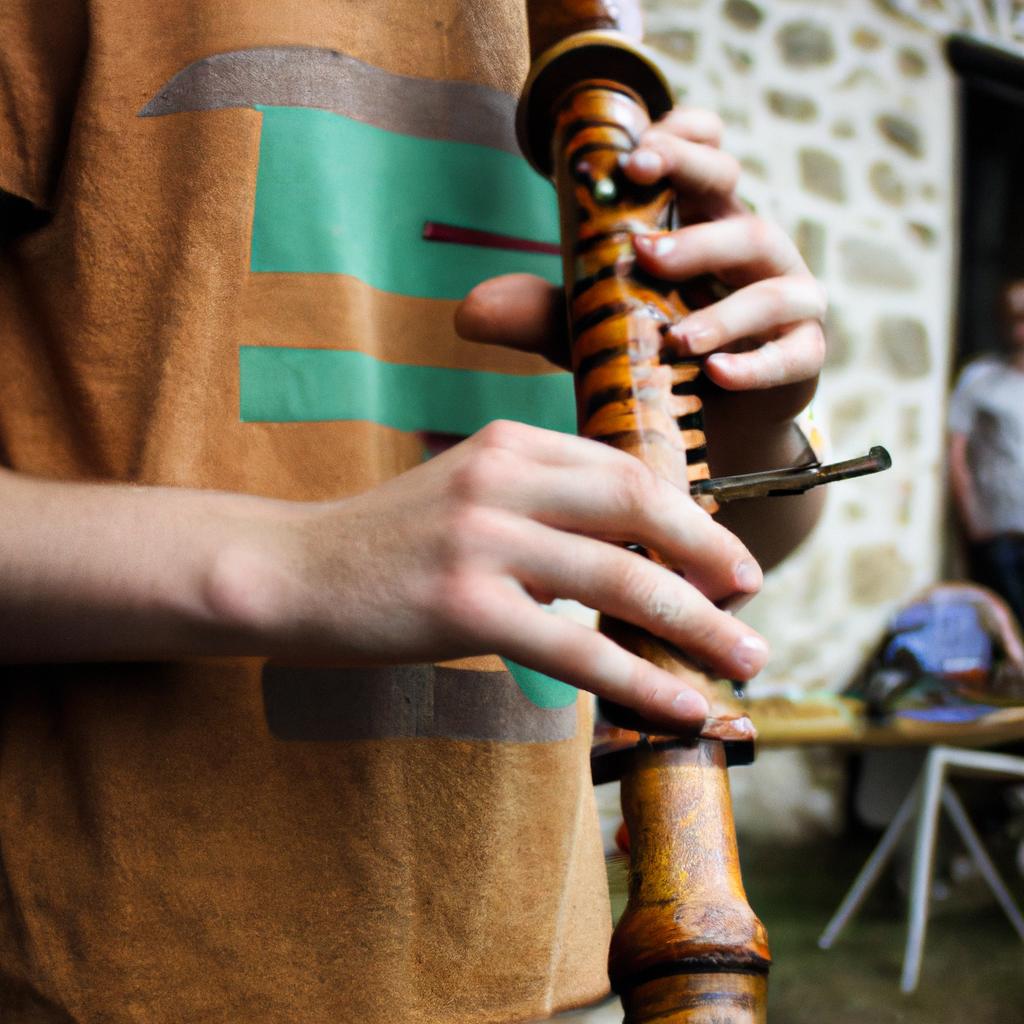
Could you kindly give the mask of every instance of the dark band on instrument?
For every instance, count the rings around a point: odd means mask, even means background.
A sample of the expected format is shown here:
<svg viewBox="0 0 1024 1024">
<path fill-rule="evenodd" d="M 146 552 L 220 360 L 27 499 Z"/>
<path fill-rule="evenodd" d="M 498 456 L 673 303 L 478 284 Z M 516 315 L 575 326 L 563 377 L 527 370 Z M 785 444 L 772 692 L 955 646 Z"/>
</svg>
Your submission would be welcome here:
<svg viewBox="0 0 1024 1024">
<path fill-rule="evenodd" d="M 615 277 L 624 277 L 626 272 L 616 261 L 601 268 L 585 278 L 578 279 L 573 286 L 571 294 L 573 301 L 600 281 Z"/>
<path fill-rule="evenodd" d="M 590 152 L 609 150 L 627 154 L 633 151 L 637 145 L 637 141 L 627 130 L 602 122 L 596 121 L 592 122 L 582 119 L 577 124 L 577 131 L 570 138 L 574 139 L 581 133 L 596 130 L 610 133 L 615 131 L 621 141 L 613 141 L 609 138 L 598 138 L 587 141 L 581 141 L 577 147 L 572 149 L 572 143 L 566 153 L 572 165 L 580 158 Z"/>
<path fill-rule="evenodd" d="M 563 107 L 568 105 L 568 101 L 582 93 L 598 89 L 621 96 L 635 104 L 637 97 L 633 90 L 609 80 L 597 80 L 593 79 L 579 82 L 567 90 L 562 96 L 559 102 Z"/>
<path fill-rule="evenodd" d="M 578 240 L 573 251 L 575 256 L 580 256 L 609 241 L 617 240 L 621 243 L 630 241 L 631 233 L 628 228 L 618 228 L 611 231 L 597 233 Z"/>
<path fill-rule="evenodd" d="M 618 385 L 606 388 L 588 397 L 584 410 L 584 419 L 588 420 L 607 405 L 614 403 L 630 403 L 634 396 L 633 389 L 628 386 Z"/>
<path fill-rule="evenodd" d="M 691 396 L 699 398 L 698 391 L 699 378 L 696 376 L 688 379 L 681 379 L 672 384 L 672 393 L 678 396 Z M 674 371 L 678 363 L 670 363 Z"/>
<path fill-rule="evenodd" d="M 702 430 L 704 429 L 702 412 L 699 411 L 677 417 L 676 422 L 681 430 Z"/>
<path fill-rule="evenodd" d="M 583 358 L 576 368 L 577 377 L 582 381 L 590 372 L 615 360 L 624 357 L 628 358 L 629 348 L 627 342 L 622 344 L 606 347 Z"/>
<path fill-rule="evenodd" d="M 714 951 L 706 951 L 701 960 L 696 957 L 664 962 L 634 975 L 632 982 L 637 985 L 676 975 L 698 973 L 763 975 L 769 973 L 771 962 L 752 954 L 746 959 L 736 958 L 734 950 L 728 950 L 720 959 L 716 960 Z M 721 998 L 726 1001 L 738 998 L 738 994 L 718 993 L 713 996 L 708 993 L 698 995 L 698 999 Z"/>
<path fill-rule="evenodd" d="M 686 450 L 687 464 L 690 466 L 699 465 L 707 462 L 708 456 L 707 445 L 702 445 L 698 447 Z M 701 429 L 700 426 L 694 429 Z"/>
<path fill-rule="evenodd" d="M 620 301 L 601 306 L 575 320 L 574 326 L 578 336 L 587 330 L 614 317 L 632 312 L 638 307 L 636 301 Z"/>
</svg>

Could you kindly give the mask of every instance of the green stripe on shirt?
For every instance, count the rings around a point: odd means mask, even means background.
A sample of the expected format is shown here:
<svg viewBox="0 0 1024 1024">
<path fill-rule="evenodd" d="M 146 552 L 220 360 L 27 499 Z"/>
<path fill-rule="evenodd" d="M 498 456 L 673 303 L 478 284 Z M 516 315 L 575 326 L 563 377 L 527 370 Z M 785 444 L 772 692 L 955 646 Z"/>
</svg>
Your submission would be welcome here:
<svg viewBox="0 0 1024 1024">
<path fill-rule="evenodd" d="M 242 345 L 240 352 L 241 419 L 245 422 L 299 422 L 361 419 L 404 431 L 423 431 L 468 435 L 495 419 L 509 419 L 568 433 L 576 431 L 574 394 L 571 375 L 564 372 L 527 376 L 478 371 L 387 363 L 359 351 Z"/>
<path fill-rule="evenodd" d="M 482 280 L 501 273 L 532 272 L 556 284 L 562 278 L 558 256 L 423 240 L 423 224 L 431 221 L 538 241 L 558 241 L 557 205 L 552 188 L 519 156 L 477 144 L 420 138 L 389 131 L 325 110 L 295 107 L 261 106 L 262 124 L 252 237 L 251 268 L 254 272 L 332 273 L 350 275 L 380 290 L 424 298 L 459 299 Z"/>
<path fill-rule="evenodd" d="M 535 706 L 548 709 L 567 707 L 575 702 L 579 693 L 578 689 L 535 670 L 523 666 L 506 658 L 505 663 L 520 689 Z"/>
</svg>

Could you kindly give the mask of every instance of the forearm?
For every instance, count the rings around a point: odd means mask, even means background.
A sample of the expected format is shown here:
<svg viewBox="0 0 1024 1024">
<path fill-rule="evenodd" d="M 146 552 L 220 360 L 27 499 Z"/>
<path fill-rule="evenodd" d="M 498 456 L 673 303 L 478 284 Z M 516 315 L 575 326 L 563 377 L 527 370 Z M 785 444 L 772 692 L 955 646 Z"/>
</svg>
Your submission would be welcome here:
<svg viewBox="0 0 1024 1024">
<path fill-rule="evenodd" d="M 713 476 L 725 476 L 785 467 L 795 464 L 807 455 L 807 441 L 792 420 L 755 424 L 747 422 L 737 411 L 712 406 L 706 411 L 710 469 Z M 741 500 L 722 505 L 717 519 L 745 543 L 764 569 L 770 569 L 786 558 L 812 530 L 819 520 L 825 502 L 825 488 L 815 488 L 801 495 Z"/>
<path fill-rule="evenodd" d="M 747 549 L 685 496 L 627 455 L 600 444 L 519 424 L 495 423 L 445 453 L 365 493 L 333 502 L 285 502 L 223 493 L 39 480 L 0 471 L 0 661 L 145 660 L 211 655 L 251 655 L 336 665 L 416 664 L 494 652 L 628 706 L 666 724 L 696 723 L 708 712 L 705 699 L 677 678 L 628 652 L 597 632 L 542 610 L 534 596 L 573 598 L 662 637 L 729 678 L 747 679 L 762 667 L 768 648 L 751 629 L 718 606 L 757 589 L 761 578 Z M 677 573 L 609 540 L 629 537 L 665 555 Z"/>
<path fill-rule="evenodd" d="M 949 478 L 952 495 L 959 519 L 968 538 L 973 541 L 980 539 L 983 534 L 983 522 L 977 494 L 967 458 L 967 439 L 965 435 L 952 432 L 949 443 Z"/>
<path fill-rule="evenodd" d="M 5 584 L 0 590 L 0 662 L 141 659 L 260 652 L 261 643 L 223 582 L 239 563 L 258 560 L 259 538 L 273 532 L 273 524 L 289 516 L 289 505 L 251 497 L 180 489 L 44 481 L 5 470 L 0 471 L 0 566 Z M 254 565 L 253 586 L 262 577 Z"/>
</svg>

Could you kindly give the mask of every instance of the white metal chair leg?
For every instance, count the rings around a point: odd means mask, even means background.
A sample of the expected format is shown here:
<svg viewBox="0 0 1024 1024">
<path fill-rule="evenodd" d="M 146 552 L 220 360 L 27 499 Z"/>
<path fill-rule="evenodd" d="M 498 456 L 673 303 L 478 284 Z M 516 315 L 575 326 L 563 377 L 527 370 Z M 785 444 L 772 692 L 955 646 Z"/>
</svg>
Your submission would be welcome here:
<svg viewBox="0 0 1024 1024">
<path fill-rule="evenodd" d="M 916 807 L 920 787 L 916 782 L 896 813 L 873 852 L 858 874 L 837 910 L 826 926 L 818 941 L 819 948 L 826 949 L 831 947 L 874 886 L 890 859 Z"/>
<path fill-rule="evenodd" d="M 1000 876 L 972 825 L 960 799 L 949 785 L 943 785 L 942 790 L 942 801 L 973 860 L 1020 937 L 1024 940 L 1024 918 Z"/>
<path fill-rule="evenodd" d="M 927 923 L 934 857 L 940 807 L 944 806 L 976 865 L 1020 937 L 1024 940 L 1024 915 L 1015 903 L 972 825 L 961 802 L 952 788 L 944 782 L 947 769 L 1007 777 L 1024 777 L 1024 757 L 939 746 L 930 750 L 921 774 L 819 939 L 820 948 L 830 948 L 877 881 L 903 832 L 916 812 L 917 818 L 912 868 L 908 928 L 900 989 L 905 993 L 914 992 L 919 980 Z"/>
<path fill-rule="evenodd" d="M 940 799 L 945 763 L 940 748 L 933 748 L 929 753 L 924 771 L 912 869 L 908 932 L 901 982 L 901 991 L 909 993 L 915 990 L 918 982 L 925 936 Z"/>
</svg>

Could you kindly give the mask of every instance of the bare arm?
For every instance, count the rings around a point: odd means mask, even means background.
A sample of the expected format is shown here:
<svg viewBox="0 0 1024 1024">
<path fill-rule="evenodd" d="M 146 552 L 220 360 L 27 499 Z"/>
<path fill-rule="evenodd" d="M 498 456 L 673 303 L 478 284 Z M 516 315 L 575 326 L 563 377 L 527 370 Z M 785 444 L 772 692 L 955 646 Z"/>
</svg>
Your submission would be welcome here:
<svg viewBox="0 0 1024 1024">
<path fill-rule="evenodd" d="M 702 697 L 592 630 L 549 614 L 536 602 L 557 596 L 579 599 L 669 639 L 731 677 L 748 678 L 762 668 L 768 648 L 753 630 L 715 608 L 714 602 L 758 589 L 761 575 L 744 546 L 673 487 L 659 480 L 632 457 L 586 440 L 510 423 L 496 423 L 442 455 L 363 495 L 335 502 L 295 503 L 213 492 L 45 481 L 0 471 L 0 659 L 6 662 L 159 658 L 232 654 L 352 664 L 406 663 L 497 652 L 669 723 L 700 721 L 707 710 Z M 686 573 L 686 579 L 610 542 L 627 538 L 651 545 Z"/>
<path fill-rule="evenodd" d="M 238 652 L 253 647 L 241 615 L 233 616 L 218 595 L 217 576 L 232 547 L 239 551 L 286 513 L 287 506 L 248 497 L 179 489 L 83 484 L 39 479 L 0 469 L 0 564 L 5 585 L 0 590 L 0 658 L 4 661 L 57 661 L 111 659 L 152 659 Z"/>
<path fill-rule="evenodd" d="M 960 522 L 969 541 L 977 542 L 986 538 L 986 532 L 978 498 L 967 457 L 967 435 L 959 432 L 950 432 L 948 446 L 949 476 L 951 491 Z"/>
<path fill-rule="evenodd" d="M 816 488 L 801 495 L 743 500 L 723 505 L 716 519 L 743 540 L 765 571 L 782 562 L 807 536 L 819 520 L 826 497 L 826 488 Z M 718 408 L 708 415 L 708 435 L 712 440 L 710 450 L 710 468 L 713 476 L 725 476 L 793 465 L 807 455 L 806 440 L 792 420 L 756 422 L 729 413 L 728 408 Z"/>
<path fill-rule="evenodd" d="M 727 677 L 746 679 L 757 673 L 768 655 L 763 639 L 715 606 L 760 588 L 761 571 L 743 542 L 631 457 L 596 443 L 513 424 L 494 424 L 436 459 L 364 495 L 336 502 L 301 504 L 195 491 L 39 481 L 0 470 L 0 661 L 130 659 L 236 654 L 360 664 L 415 663 L 494 651 L 668 723 L 702 721 L 707 705 L 693 691 L 594 632 L 546 613 L 537 601 L 569 596 L 670 640 Z M 716 445 L 714 469 L 721 474 L 787 463 L 795 453 L 791 416 L 813 393 L 823 346 L 820 331 L 821 291 L 780 234 L 737 212 L 733 199 L 735 162 L 717 151 L 716 125 L 700 115 L 685 115 L 649 141 L 662 156 L 636 173 L 685 177 L 696 134 L 704 195 L 723 204 L 722 220 L 675 231 L 676 252 L 637 250 L 653 269 L 669 274 L 680 252 L 736 278 L 736 294 L 700 313 L 713 327 L 698 338 L 688 317 L 673 330 L 680 352 L 710 351 L 709 375 L 722 394 L 706 406 Z M 551 342 L 557 307 L 545 282 L 519 277 L 482 285 L 459 311 L 460 329 L 474 338 L 536 350 Z M 804 535 L 820 501 L 814 496 L 769 502 L 764 515 L 751 506 L 737 529 L 757 539 L 759 556 L 771 564 Z M 624 549 L 617 542 L 636 541 L 659 552 L 680 575 Z M 730 353 L 733 341 L 767 335 L 768 343 Z"/>
</svg>

